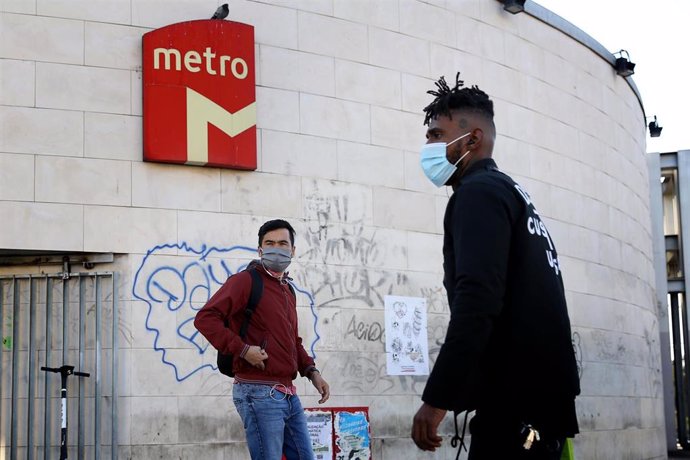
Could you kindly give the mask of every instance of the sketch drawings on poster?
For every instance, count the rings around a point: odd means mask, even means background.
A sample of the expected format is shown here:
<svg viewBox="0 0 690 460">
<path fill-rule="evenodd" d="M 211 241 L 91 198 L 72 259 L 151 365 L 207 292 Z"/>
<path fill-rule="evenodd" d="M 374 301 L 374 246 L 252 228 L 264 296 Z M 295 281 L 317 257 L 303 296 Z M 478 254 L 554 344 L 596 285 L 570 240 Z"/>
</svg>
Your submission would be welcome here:
<svg viewBox="0 0 690 460">
<path fill-rule="evenodd" d="M 305 411 L 307 420 L 307 426 L 310 437 L 315 460 L 332 460 L 334 455 L 333 450 L 333 417 L 331 411 L 324 411 L 309 409 Z"/>
<path fill-rule="evenodd" d="M 385 296 L 386 348 L 387 370 L 388 375 L 429 375 L 429 357 L 427 335 L 427 310 L 426 299 L 414 297 L 390 296 Z"/>
</svg>

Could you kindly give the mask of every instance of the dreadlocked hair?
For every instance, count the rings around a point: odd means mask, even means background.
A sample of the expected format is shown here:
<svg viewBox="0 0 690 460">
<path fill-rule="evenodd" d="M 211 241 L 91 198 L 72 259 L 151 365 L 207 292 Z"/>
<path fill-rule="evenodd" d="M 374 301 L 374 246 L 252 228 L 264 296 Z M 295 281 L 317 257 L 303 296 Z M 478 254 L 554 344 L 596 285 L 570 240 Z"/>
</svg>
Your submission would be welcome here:
<svg viewBox="0 0 690 460">
<path fill-rule="evenodd" d="M 446 116 L 452 119 L 451 111 L 456 110 L 470 111 L 480 115 L 493 122 L 494 113 L 493 108 L 493 103 L 485 92 L 481 90 L 476 86 L 464 87 L 464 81 L 460 79 L 460 71 L 456 76 L 456 82 L 454 87 L 450 89 L 443 75 L 435 84 L 438 90 L 430 90 L 426 92 L 436 98 L 427 106 L 424 109 L 425 114 L 424 125 L 428 125 L 431 119 L 441 116 Z"/>
</svg>

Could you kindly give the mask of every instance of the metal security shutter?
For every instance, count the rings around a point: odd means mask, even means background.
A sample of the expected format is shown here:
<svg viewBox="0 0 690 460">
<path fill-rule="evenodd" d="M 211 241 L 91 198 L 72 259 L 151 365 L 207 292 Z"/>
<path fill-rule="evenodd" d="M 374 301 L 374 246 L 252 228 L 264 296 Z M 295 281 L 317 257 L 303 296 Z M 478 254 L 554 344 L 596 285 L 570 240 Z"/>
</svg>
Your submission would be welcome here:
<svg viewBox="0 0 690 460">
<path fill-rule="evenodd" d="M 117 341 L 118 333 L 117 274 L 110 272 L 0 276 L 0 331 L 2 335 L 2 348 L 0 368 L 0 457 L 11 459 L 57 459 L 60 451 L 61 404 L 60 397 L 61 375 L 40 371 L 41 366 L 56 368 L 66 365 L 74 366 L 74 370 L 90 373 L 90 378 L 68 377 L 68 458 L 100 459 L 107 446 L 110 450 L 108 458 L 117 458 L 117 396 L 118 366 Z"/>
</svg>

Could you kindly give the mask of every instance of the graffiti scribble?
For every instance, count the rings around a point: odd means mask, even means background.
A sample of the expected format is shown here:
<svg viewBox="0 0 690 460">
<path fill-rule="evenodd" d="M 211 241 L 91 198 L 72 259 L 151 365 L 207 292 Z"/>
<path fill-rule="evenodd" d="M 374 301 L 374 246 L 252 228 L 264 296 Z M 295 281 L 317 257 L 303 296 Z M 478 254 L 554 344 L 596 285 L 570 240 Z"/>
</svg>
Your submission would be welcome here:
<svg viewBox="0 0 690 460">
<path fill-rule="evenodd" d="M 246 268 L 248 262 L 256 256 L 256 249 L 245 246 L 220 247 L 203 245 L 197 249 L 184 242 L 156 246 L 147 252 L 135 274 L 132 290 L 133 298 L 144 301 L 147 305 L 145 324 L 146 330 L 153 333 L 153 349 L 161 354 L 161 361 L 173 369 L 179 383 L 204 368 L 216 370 L 215 353 L 206 353 L 209 345 L 193 325 L 195 314 L 210 298 L 228 277 Z M 293 284 L 296 292 L 307 297 L 314 320 L 313 325 L 315 337 L 311 344 L 311 354 L 315 356 L 314 348 L 320 337 L 316 330 L 318 319 L 315 310 L 313 297 L 310 292 Z M 169 256 L 166 251 L 172 249 L 178 250 L 178 256 Z M 195 351 L 194 355 L 189 354 L 190 349 Z"/>
</svg>

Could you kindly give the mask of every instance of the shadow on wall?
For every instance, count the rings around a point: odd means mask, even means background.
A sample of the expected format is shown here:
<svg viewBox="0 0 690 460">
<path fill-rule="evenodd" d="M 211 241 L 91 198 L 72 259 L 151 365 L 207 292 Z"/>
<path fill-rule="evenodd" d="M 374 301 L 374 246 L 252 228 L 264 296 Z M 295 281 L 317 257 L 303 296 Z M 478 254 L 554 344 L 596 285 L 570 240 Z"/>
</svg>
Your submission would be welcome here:
<svg viewBox="0 0 690 460">
<path fill-rule="evenodd" d="M 209 345 L 192 324 L 196 313 L 231 275 L 244 269 L 256 255 L 256 249 L 244 246 L 221 247 L 202 245 L 198 250 L 184 243 L 162 244 L 154 247 L 147 252 L 135 274 L 132 291 L 133 297 L 146 303 L 148 307 L 145 322 L 146 330 L 151 332 L 153 349 L 161 354 L 161 361 L 173 369 L 177 381 L 181 382 L 204 368 L 217 369 L 215 349 L 208 352 Z M 315 337 L 310 346 L 311 354 L 315 357 L 314 348 L 320 337 L 316 330 L 318 318 L 316 314 L 312 293 L 293 284 L 299 300 L 299 294 L 307 297 L 314 318 L 313 327 Z"/>
</svg>

